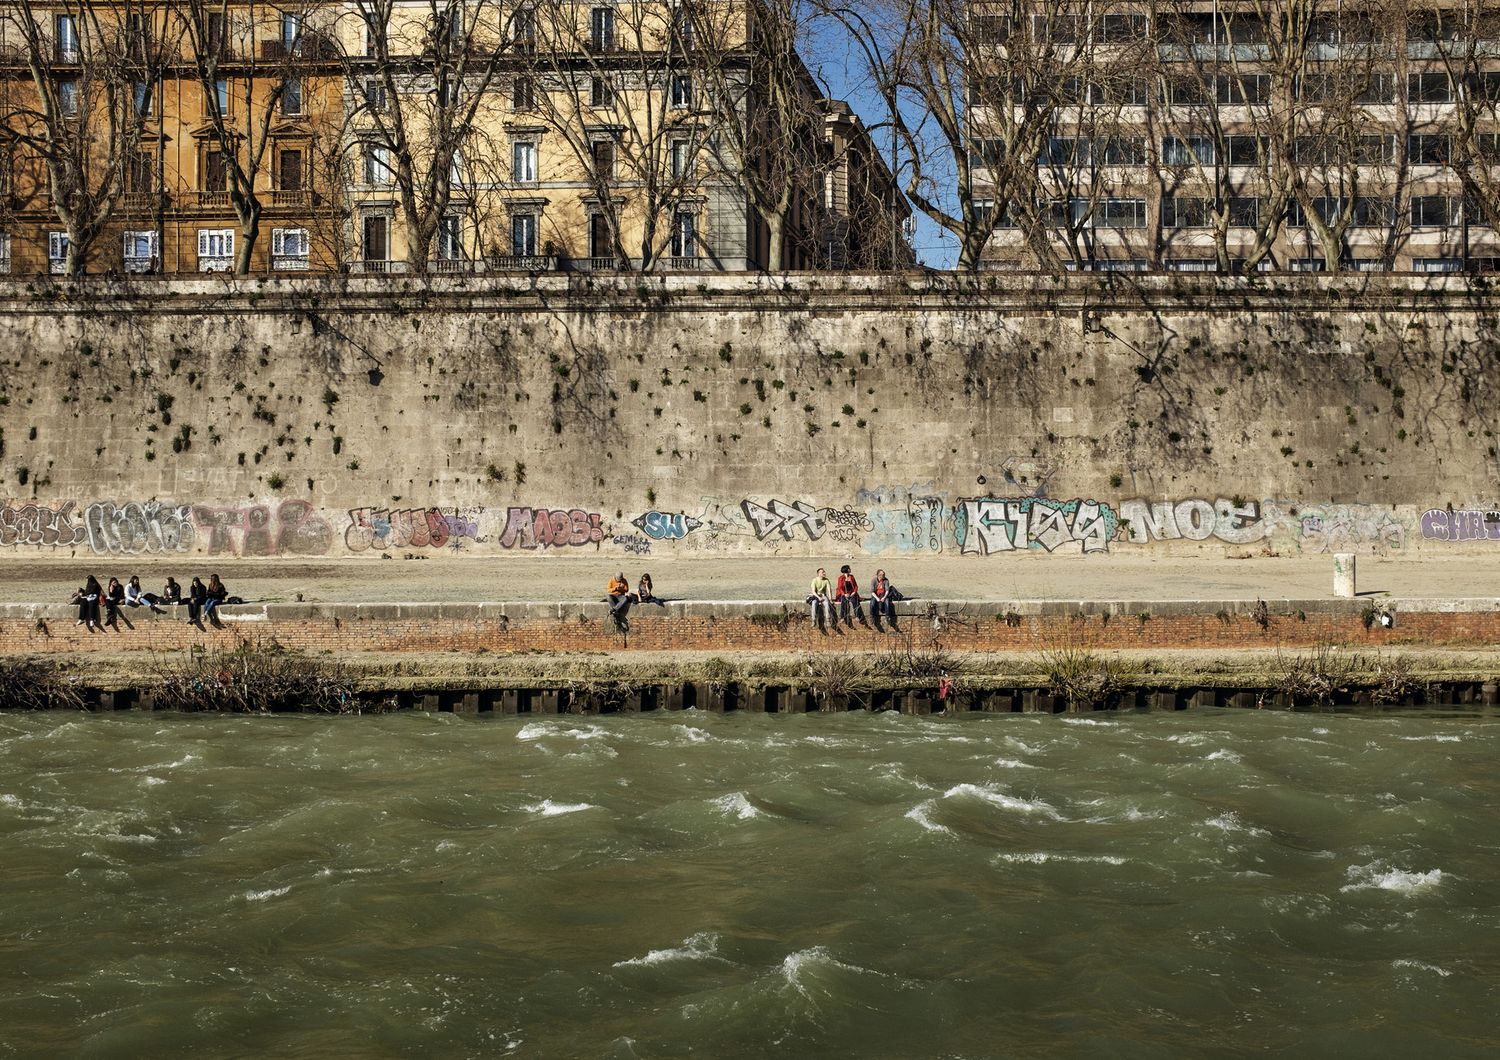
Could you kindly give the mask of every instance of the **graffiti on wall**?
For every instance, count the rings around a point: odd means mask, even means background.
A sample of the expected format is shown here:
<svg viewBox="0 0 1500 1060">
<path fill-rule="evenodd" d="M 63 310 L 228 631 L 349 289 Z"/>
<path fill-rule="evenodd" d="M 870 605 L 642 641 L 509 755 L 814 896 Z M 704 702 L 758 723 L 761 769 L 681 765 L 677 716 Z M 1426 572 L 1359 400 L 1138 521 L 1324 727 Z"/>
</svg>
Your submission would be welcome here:
<svg viewBox="0 0 1500 1060">
<path fill-rule="evenodd" d="M 669 540 L 674 541 L 684 539 L 688 534 L 704 525 L 701 520 L 682 513 L 667 513 L 655 510 L 641 514 L 631 523 L 648 538 L 655 541 Z"/>
<path fill-rule="evenodd" d="M 907 487 L 882 487 L 858 490 L 855 497 L 855 506 L 865 509 L 871 526 L 863 541 L 864 550 L 874 554 L 887 551 L 940 553 L 944 550 L 948 511 L 944 496 L 937 493 L 933 484 L 929 482 Z"/>
<path fill-rule="evenodd" d="M 328 553 L 334 541 L 334 529 L 310 502 L 297 500 L 288 500 L 275 505 L 265 504 L 231 507 L 193 506 L 191 518 L 199 529 L 207 532 L 207 552 L 211 555 L 225 554 L 256 557 L 280 555 L 320 556 Z"/>
<path fill-rule="evenodd" d="M 393 548 L 442 548 L 447 545 L 457 545 L 465 540 L 480 541 L 478 522 L 459 513 L 456 508 L 450 515 L 436 507 L 404 509 L 362 508 L 349 510 L 350 524 L 344 535 L 346 547 L 355 552 Z"/>
<path fill-rule="evenodd" d="M 1335 552 L 1368 548 L 1381 552 L 1405 548 L 1410 523 L 1388 509 L 1376 506 L 1358 505 L 1304 505 L 1284 504 L 1267 500 L 1262 503 L 1262 517 L 1268 528 L 1268 536 L 1293 538 L 1297 548 L 1302 551 Z"/>
<path fill-rule="evenodd" d="M 1500 540 L 1500 511 L 1490 510 L 1474 510 L 1450 511 L 1443 509 L 1431 509 L 1422 514 L 1420 522 L 1423 539 L 1456 542 L 1486 540 Z"/>
<path fill-rule="evenodd" d="M 581 509 L 563 510 L 536 509 L 525 507 L 513 507 L 508 510 L 506 526 L 500 540 L 501 548 L 530 550 L 540 548 L 577 547 L 602 543 L 604 536 L 601 513 L 589 513 Z"/>
<path fill-rule="evenodd" d="M 955 509 L 955 532 L 961 553 L 986 555 L 1017 550 L 1040 550 L 1050 553 L 1064 544 L 1079 542 L 1083 553 L 1105 552 L 1118 531 L 1119 518 L 1111 507 L 1092 500 L 1058 501 L 1029 497 L 1025 498 L 975 498 L 961 500 Z"/>
<path fill-rule="evenodd" d="M 747 498 L 740 504 L 758 539 L 764 540 L 774 533 L 786 540 L 792 540 L 799 529 L 809 540 L 816 541 L 823 537 L 827 528 L 823 509 L 817 508 L 802 500 L 789 503 L 772 498 L 765 507 Z"/>
<path fill-rule="evenodd" d="M 651 551 L 652 540 L 639 534 L 619 534 L 612 537 L 612 544 L 623 548 L 628 554 L 639 555 L 649 555 Z"/>
<path fill-rule="evenodd" d="M 55 508 L 32 503 L 0 506 L 0 545 L 22 545 L 42 547 L 71 547 L 83 543 L 87 538 L 87 531 L 81 518 L 74 513 L 74 502 L 68 500 Z"/>
<path fill-rule="evenodd" d="M 1120 519 L 1128 526 L 1128 540 L 1142 545 L 1157 540 L 1177 540 L 1202 541 L 1212 537 L 1232 544 L 1250 544 L 1268 536 L 1268 528 L 1261 516 L 1261 505 L 1254 501 L 1219 499 L 1213 502 L 1200 499 L 1152 502 L 1137 498 L 1125 501 L 1120 506 Z"/>
<path fill-rule="evenodd" d="M 117 505 L 111 502 L 97 502 L 88 506 L 84 513 L 84 522 L 89 543 L 94 552 L 101 555 L 130 555 L 185 552 L 192 548 L 195 528 L 189 504 L 173 505 L 150 501 Z"/>
</svg>

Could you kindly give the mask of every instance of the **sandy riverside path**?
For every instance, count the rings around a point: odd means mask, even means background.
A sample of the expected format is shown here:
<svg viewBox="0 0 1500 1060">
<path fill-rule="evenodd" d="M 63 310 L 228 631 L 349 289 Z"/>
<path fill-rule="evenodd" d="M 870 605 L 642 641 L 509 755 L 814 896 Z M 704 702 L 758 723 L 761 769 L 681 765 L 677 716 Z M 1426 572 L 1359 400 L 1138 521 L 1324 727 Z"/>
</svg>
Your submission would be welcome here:
<svg viewBox="0 0 1500 1060">
<path fill-rule="evenodd" d="M 81 553 L 71 557 L 50 553 L 29 557 L 13 550 L 0 559 L 0 597 L 9 602 L 65 602 L 89 572 L 101 577 L 139 575 L 145 588 L 156 591 L 169 573 L 185 586 L 192 576 L 219 572 L 233 593 L 255 602 L 311 602 L 598 601 L 611 575 L 622 569 L 634 585 L 641 571 L 651 571 L 658 595 L 671 600 L 801 601 L 817 566 L 834 575 L 842 562 L 849 562 L 866 592 L 877 568 L 884 568 L 909 598 L 950 601 L 1243 601 L 1332 597 L 1332 555 L 1232 559 L 1211 551 L 1183 554 L 1069 556 L 1021 553 L 991 556 L 851 557 L 847 559 L 742 555 L 728 558 L 607 555 L 582 549 L 550 554 L 489 556 L 438 553 L 427 559 L 406 559 L 426 552 L 396 552 L 393 559 L 345 558 L 334 560 L 140 557 L 120 559 Z M 1387 594 L 1398 599 L 1500 599 L 1500 553 L 1428 554 L 1417 556 L 1359 557 L 1359 588 L 1362 594 Z"/>
</svg>

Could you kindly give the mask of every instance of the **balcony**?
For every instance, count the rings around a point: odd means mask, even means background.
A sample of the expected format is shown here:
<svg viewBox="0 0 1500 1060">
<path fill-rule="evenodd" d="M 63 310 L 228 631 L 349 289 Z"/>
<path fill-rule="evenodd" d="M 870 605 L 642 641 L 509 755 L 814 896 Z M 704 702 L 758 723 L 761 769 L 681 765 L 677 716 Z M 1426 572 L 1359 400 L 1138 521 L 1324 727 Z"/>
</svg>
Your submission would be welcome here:
<svg viewBox="0 0 1500 1060">
<path fill-rule="evenodd" d="M 670 256 L 660 260 L 662 265 L 669 271 L 703 271 L 707 266 L 707 258 L 695 256 Z"/>
<path fill-rule="evenodd" d="M 75 46 L 69 47 L 59 46 L 54 49 L 54 62 L 58 64 L 71 65 L 79 64 L 81 58 L 79 49 Z"/>
<path fill-rule="evenodd" d="M 198 269 L 199 273 L 218 272 L 233 272 L 234 260 L 232 255 L 199 255 L 198 260 Z"/>
<path fill-rule="evenodd" d="M 271 192 L 270 203 L 273 207 L 302 208 L 310 207 L 313 203 L 313 195 L 310 189 L 275 189 Z"/>
<path fill-rule="evenodd" d="M 165 192 L 151 191 L 127 191 L 122 194 L 120 201 L 120 209 L 129 212 L 152 212 L 169 205 L 169 197 Z"/>
<path fill-rule="evenodd" d="M 490 268 L 497 271 L 528 272 L 546 272 L 557 271 L 559 267 L 559 259 L 552 255 L 511 255 L 491 257 L 489 264 Z"/>
<path fill-rule="evenodd" d="M 231 204 L 230 193 L 226 191 L 219 191 L 199 190 L 197 194 L 197 204 L 200 208 L 223 209 L 229 208 Z"/>
<path fill-rule="evenodd" d="M 570 263 L 573 270 L 581 272 L 612 272 L 627 271 L 628 263 L 612 256 L 602 257 L 578 258 L 572 259 Z"/>
<path fill-rule="evenodd" d="M 305 255 L 273 255 L 271 259 L 271 266 L 274 271 L 307 271 L 310 267 L 309 258 Z"/>
<path fill-rule="evenodd" d="M 429 261 L 428 271 L 433 274 L 466 274 L 484 271 L 484 262 L 463 258 L 442 258 Z"/>
<path fill-rule="evenodd" d="M 405 274 L 408 270 L 408 263 L 404 261 L 382 260 L 359 260 L 345 263 L 345 269 L 351 275 L 386 275 Z"/>
</svg>

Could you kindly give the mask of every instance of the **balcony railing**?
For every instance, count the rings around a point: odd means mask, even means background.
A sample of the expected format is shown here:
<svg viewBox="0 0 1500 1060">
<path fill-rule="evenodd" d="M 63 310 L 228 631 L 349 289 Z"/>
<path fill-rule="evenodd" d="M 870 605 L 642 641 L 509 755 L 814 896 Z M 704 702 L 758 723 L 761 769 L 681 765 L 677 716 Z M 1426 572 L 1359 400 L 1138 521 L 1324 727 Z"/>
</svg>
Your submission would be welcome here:
<svg viewBox="0 0 1500 1060">
<path fill-rule="evenodd" d="M 232 255 L 199 255 L 198 260 L 198 272 L 228 272 L 233 270 L 234 259 Z"/>
<path fill-rule="evenodd" d="M 612 256 L 596 257 L 572 259 L 571 266 L 575 271 L 590 272 L 611 272 L 624 271 L 629 267 L 626 263 Z"/>
<path fill-rule="evenodd" d="M 462 258 L 442 258 L 429 261 L 428 266 L 429 272 L 435 274 L 465 274 L 483 271 L 483 262 Z"/>
<path fill-rule="evenodd" d="M 707 259 L 696 256 L 670 256 L 661 261 L 667 269 L 673 271 L 700 271 L 705 268 Z"/>
<path fill-rule="evenodd" d="M 0 275 L 9 274 L 11 270 L 11 257 L 8 251 L 0 256 Z"/>
<path fill-rule="evenodd" d="M 76 64 L 80 62 L 80 51 L 76 46 L 70 47 L 59 46 L 55 48 L 54 57 L 54 62 L 61 64 Z"/>
<path fill-rule="evenodd" d="M 228 208 L 231 203 L 229 191 L 215 191 L 201 190 L 197 192 L 198 206 L 202 208 Z"/>
<path fill-rule="evenodd" d="M 382 260 L 359 260 L 346 263 L 345 267 L 350 275 L 370 275 L 403 274 L 408 271 L 408 263 L 404 261 Z"/>
<path fill-rule="evenodd" d="M 559 260 L 556 256 L 546 255 L 511 255 L 491 257 L 490 268 L 499 271 L 542 272 L 556 271 L 559 267 Z"/>
<path fill-rule="evenodd" d="M 150 211 L 166 205 L 169 201 L 166 192 L 149 191 L 145 192 L 137 191 L 128 191 L 122 194 L 120 202 L 121 208 L 127 211 Z"/>
<path fill-rule="evenodd" d="M 126 273 L 146 274 L 154 272 L 156 268 L 156 259 L 152 257 L 137 257 L 131 256 L 123 258 L 123 268 Z"/>
<path fill-rule="evenodd" d="M 273 255 L 271 261 L 273 271 L 307 271 L 310 267 L 309 258 L 305 255 L 298 256 L 278 255 Z"/>
<path fill-rule="evenodd" d="M 312 193 L 310 189 L 274 189 L 271 193 L 271 205 L 275 207 L 306 207 L 312 205 Z"/>
</svg>

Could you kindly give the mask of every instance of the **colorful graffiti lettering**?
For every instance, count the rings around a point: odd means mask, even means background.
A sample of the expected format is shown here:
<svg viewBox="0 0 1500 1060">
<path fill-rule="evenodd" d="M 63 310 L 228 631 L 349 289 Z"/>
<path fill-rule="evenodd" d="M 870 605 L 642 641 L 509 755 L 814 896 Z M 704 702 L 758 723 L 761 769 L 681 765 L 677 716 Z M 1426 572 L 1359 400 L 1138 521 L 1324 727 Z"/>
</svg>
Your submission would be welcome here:
<svg viewBox="0 0 1500 1060">
<path fill-rule="evenodd" d="M 774 499 L 766 507 L 747 499 L 740 505 L 757 538 L 763 541 L 773 533 L 778 533 L 784 540 L 793 540 L 794 531 L 800 528 L 809 540 L 818 541 L 824 536 L 827 526 L 825 515 L 827 509 L 816 508 L 801 500 L 790 504 Z"/>
<path fill-rule="evenodd" d="M 157 501 L 139 503 L 133 502 L 118 506 L 110 502 L 97 502 L 88 506 L 84 513 L 84 523 L 89 543 L 94 552 L 101 555 L 129 555 L 178 552 L 185 552 L 191 549 L 194 539 L 194 525 L 188 505 L 163 505 Z"/>
<path fill-rule="evenodd" d="M 1128 525 L 1130 541 L 1141 544 L 1156 540 L 1186 539 L 1192 541 L 1202 541 L 1212 537 L 1234 544 L 1249 544 L 1268 537 L 1269 530 L 1261 515 L 1259 502 L 1219 499 L 1214 502 L 1198 499 L 1177 501 L 1149 502 L 1143 499 L 1127 500 L 1120 505 L 1120 519 Z"/>
<path fill-rule="evenodd" d="M 436 507 L 397 510 L 372 508 L 358 508 L 349 511 L 350 524 L 343 535 L 348 550 L 358 552 L 373 549 L 400 548 L 440 548 L 464 538 L 479 541 L 478 523 L 463 517 L 456 511 L 450 516 Z"/>
<path fill-rule="evenodd" d="M 227 554 L 244 556 L 301 555 L 326 555 L 333 544 L 334 529 L 308 501 L 290 500 L 279 503 L 274 512 L 271 506 L 262 504 L 243 507 L 215 507 L 196 505 L 192 508 L 192 520 L 209 534 L 207 550 L 210 555 Z"/>
<path fill-rule="evenodd" d="M 1120 519 L 1109 506 L 1090 500 L 1055 501 L 1039 498 L 976 498 L 962 500 L 955 510 L 955 532 L 961 553 L 984 555 L 1023 549 L 1039 549 L 1049 553 L 1069 542 L 1080 542 L 1084 553 L 1106 552 L 1118 529 Z"/>
<path fill-rule="evenodd" d="M 76 521 L 73 514 L 74 502 L 68 501 L 55 508 L 30 504 L 16 506 L 6 505 L 0 509 L 0 545 L 14 545 L 70 547 L 83 543 L 87 538 L 87 531 L 82 521 Z"/>
<path fill-rule="evenodd" d="M 601 514 L 575 509 L 566 511 L 513 507 L 508 510 L 506 526 L 499 545 L 506 549 L 531 549 L 553 547 L 578 547 L 602 543 L 604 536 Z"/>
<path fill-rule="evenodd" d="M 651 540 L 639 534 L 626 534 L 613 536 L 612 544 L 624 548 L 627 553 L 638 555 L 648 555 L 651 551 Z"/>
<path fill-rule="evenodd" d="M 680 540 L 705 524 L 700 520 L 682 513 L 667 513 L 653 510 L 642 514 L 632 521 L 633 525 L 652 540 Z"/>
<path fill-rule="evenodd" d="M 1500 540 L 1500 511 L 1490 510 L 1475 510 L 1451 511 L 1440 509 L 1430 509 L 1423 514 L 1420 521 L 1422 534 L 1425 539 L 1455 542 L 1485 540 Z"/>
</svg>

